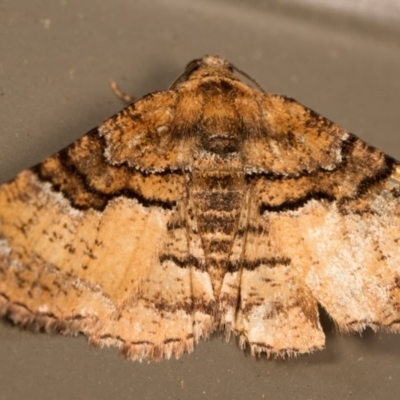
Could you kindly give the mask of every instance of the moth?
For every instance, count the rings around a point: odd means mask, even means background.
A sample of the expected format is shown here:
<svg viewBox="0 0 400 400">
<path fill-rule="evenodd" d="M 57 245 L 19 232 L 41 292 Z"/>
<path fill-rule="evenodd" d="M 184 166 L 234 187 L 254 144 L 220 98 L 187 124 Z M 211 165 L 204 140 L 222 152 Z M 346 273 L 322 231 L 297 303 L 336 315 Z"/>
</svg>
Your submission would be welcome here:
<svg viewBox="0 0 400 400">
<path fill-rule="evenodd" d="M 240 347 L 250 349 L 251 354 L 278 357 L 294 356 L 324 348 L 325 338 L 320 324 L 318 306 L 326 310 L 341 332 L 359 332 L 366 328 L 400 332 L 400 163 L 291 98 L 264 92 L 254 80 L 255 88 L 241 81 L 234 71 L 247 75 L 219 56 L 207 56 L 190 62 L 183 73 L 167 91 L 151 93 L 134 102 L 66 148 L 0 186 L 0 313 L 22 327 L 71 335 L 85 334 L 91 344 L 117 347 L 130 360 L 159 360 L 192 352 L 196 343 L 217 330 L 238 336 Z"/>
</svg>

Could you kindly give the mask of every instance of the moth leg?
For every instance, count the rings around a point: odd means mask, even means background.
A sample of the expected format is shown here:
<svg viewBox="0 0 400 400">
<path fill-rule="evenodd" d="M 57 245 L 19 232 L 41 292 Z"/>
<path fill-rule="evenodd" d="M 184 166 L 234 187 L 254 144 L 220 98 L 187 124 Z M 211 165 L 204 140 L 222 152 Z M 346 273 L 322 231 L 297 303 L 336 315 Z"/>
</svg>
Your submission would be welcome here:
<svg viewBox="0 0 400 400">
<path fill-rule="evenodd" d="M 133 103 L 136 99 L 136 97 L 130 95 L 122 91 L 119 87 L 116 81 L 112 81 L 110 84 L 111 89 L 117 97 L 124 101 L 125 103 L 129 104 Z"/>
</svg>

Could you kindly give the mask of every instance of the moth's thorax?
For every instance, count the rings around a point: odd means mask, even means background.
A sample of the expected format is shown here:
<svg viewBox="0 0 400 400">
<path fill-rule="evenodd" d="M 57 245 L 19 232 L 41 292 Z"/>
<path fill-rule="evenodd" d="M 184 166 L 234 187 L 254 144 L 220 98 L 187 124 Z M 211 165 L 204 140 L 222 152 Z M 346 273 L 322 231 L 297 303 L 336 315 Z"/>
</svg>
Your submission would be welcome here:
<svg viewBox="0 0 400 400">
<path fill-rule="evenodd" d="M 247 130 L 240 115 L 243 95 L 242 88 L 230 80 L 226 79 L 218 80 L 210 79 L 207 84 L 207 91 L 201 91 L 199 96 L 196 100 L 199 105 L 200 116 L 193 124 L 192 128 L 193 134 L 196 139 L 197 150 L 208 153 L 211 158 L 219 157 L 223 160 L 233 160 L 242 151 L 244 136 Z"/>
<path fill-rule="evenodd" d="M 209 153 L 210 157 L 214 159 L 219 157 L 224 161 L 234 159 L 236 154 L 240 157 L 250 131 L 262 121 L 262 116 L 260 110 L 260 92 L 241 82 L 232 76 L 214 76 L 184 83 L 178 91 L 179 98 L 175 115 L 180 116 L 175 121 L 176 127 L 175 132 L 179 132 L 179 138 L 192 138 L 195 145 L 194 151 Z M 232 74 L 225 70 L 220 73 Z"/>
<path fill-rule="evenodd" d="M 228 133 L 214 133 L 216 134 L 203 135 L 200 140 L 201 140 L 200 146 L 203 151 L 211 156 L 216 155 L 223 159 L 225 158 L 229 160 L 236 158 L 237 154 L 241 149 L 241 143 L 238 139 L 236 135 Z"/>
<path fill-rule="evenodd" d="M 243 130 L 241 125 L 241 121 L 237 114 L 235 104 L 226 99 L 220 98 L 223 96 L 213 96 L 205 101 L 203 107 L 203 115 L 197 126 L 198 130 L 197 134 L 199 139 L 198 144 L 199 148 L 206 152 L 223 157 L 228 157 L 240 152 L 243 142 Z"/>
</svg>

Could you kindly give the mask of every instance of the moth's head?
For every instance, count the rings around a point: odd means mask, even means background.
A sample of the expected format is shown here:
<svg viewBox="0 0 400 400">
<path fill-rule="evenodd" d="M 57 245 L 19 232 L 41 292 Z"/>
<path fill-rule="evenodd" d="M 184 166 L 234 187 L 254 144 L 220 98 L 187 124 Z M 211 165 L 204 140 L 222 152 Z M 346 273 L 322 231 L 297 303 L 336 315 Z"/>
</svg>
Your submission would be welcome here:
<svg viewBox="0 0 400 400">
<path fill-rule="evenodd" d="M 207 55 L 199 59 L 196 59 L 188 63 L 185 69 L 185 72 L 193 71 L 200 68 L 205 68 L 210 69 L 214 68 L 221 69 L 226 69 L 233 73 L 234 68 L 231 63 L 224 59 L 216 55 L 212 56 L 213 55 Z"/>
<path fill-rule="evenodd" d="M 252 81 L 262 92 L 265 92 L 261 85 L 256 80 L 234 65 L 226 60 L 218 56 L 207 55 L 199 59 L 196 59 L 188 63 L 183 73 L 171 84 L 170 89 L 175 89 L 183 83 L 192 80 L 210 77 L 221 78 L 226 78 L 234 80 L 240 80 L 234 74 L 235 71 Z"/>
<path fill-rule="evenodd" d="M 184 82 L 195 79 L 199 79 L 204 78 L 210 76 L 228 76 L 233 78 L 234 66 L 226 60 L 218 56 L 207 55 L 199 59 L 196 59 L 188 63 L 186 67 L 184 72 L 174 81 L 170 87 L 170 89 L 174 89 Z"/>
</svg>

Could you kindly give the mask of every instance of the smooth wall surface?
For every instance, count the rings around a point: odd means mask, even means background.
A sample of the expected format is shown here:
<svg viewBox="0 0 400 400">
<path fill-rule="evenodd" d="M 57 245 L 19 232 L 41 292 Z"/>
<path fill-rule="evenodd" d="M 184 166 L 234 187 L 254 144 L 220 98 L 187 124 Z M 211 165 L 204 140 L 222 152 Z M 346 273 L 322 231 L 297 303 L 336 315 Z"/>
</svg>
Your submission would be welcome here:
<svg viewBox="0 0 400 400">
<path fill-rule="evenodd" d="M 140 96 L 148 92 L 167 88 L 189 61 L 205 54 L 218 54 L 228 59 L 258 80 L 267 91 L 285 94 L 293 97 L 400 160 L 400 35 L 393 18 L 386 24 L 384 18 L 374 23 L 374 15 L 351 16 L 324 8 L 315 8 L 312 1 L 305 8 L 289 3 L 252 1 L 114 0 L 35 0 L 1 0 L 0 6 L 0 183 L 68 144 L 124 106 L 109 89 L 109 80 L 116 79 L 125 91 Z M 69 338 L 24 332 L 3 321 L 0 325 L 0 399 L 149 399 L 375 399 L 395 398 L 400 392 L 400 336 L 367 331 L 361 336 L 339 336 L 330 322 L 325 322 L 327 347 L 325 351 L 287 361 L 257 360 L 239 349 L 235 339 L 226 344 L 220 335 L 199 344 L 193 354 L 160 363 L 135 363 L 123 360 L 115 349 L 89 349 L 84 338 Z"/>
</svg>

